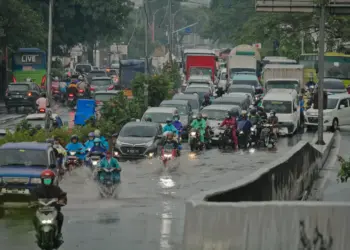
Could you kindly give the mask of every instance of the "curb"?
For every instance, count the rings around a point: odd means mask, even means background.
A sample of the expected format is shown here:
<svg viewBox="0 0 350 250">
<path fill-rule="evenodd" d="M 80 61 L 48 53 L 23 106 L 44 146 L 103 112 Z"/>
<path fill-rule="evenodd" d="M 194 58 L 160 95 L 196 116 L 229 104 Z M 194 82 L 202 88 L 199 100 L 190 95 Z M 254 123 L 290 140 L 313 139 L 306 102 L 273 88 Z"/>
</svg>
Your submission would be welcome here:
<svg viewBox="0 0 350 250">
<path fill-rule="evenodd" d="M 26 116 L 27 115 L 22 114 L 24 115 L 19 115 L 19 116 L 6 119 L 2 120 L 0 120 L 0 125 L 2 125 L 8 122 L 15 120 L 20 119 Z"/>
</svg>

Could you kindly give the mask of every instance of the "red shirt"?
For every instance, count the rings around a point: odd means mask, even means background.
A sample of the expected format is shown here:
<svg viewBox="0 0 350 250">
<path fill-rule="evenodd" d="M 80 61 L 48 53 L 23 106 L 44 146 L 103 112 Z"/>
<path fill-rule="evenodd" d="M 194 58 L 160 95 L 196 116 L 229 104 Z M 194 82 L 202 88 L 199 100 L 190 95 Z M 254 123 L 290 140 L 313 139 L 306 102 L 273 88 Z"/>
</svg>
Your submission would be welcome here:
<svg viewBox="0 0 350 250">
<path fill-rule="evenodd" d="M 236 118 L 234 117 L 230 118 L 226 118 L 222 123 L 220 126 L 220 127 L 225 126 L 232 126 L 235 130 L 237 127 L 237 125 Z"/>
</svg>

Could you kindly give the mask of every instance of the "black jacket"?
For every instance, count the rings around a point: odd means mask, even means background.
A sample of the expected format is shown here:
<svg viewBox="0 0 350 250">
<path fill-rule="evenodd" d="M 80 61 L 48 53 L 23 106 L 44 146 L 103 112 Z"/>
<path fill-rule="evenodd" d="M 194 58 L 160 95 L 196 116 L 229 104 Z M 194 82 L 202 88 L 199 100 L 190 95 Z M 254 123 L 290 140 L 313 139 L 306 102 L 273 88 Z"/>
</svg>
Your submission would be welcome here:
<svg viewBox="0 0 350 250">
<path fill-rule="evenodd" d="M 50 186 L 41 185 L 31 191 L 32 200 L 35 201 L 36 201 L 39 199 L 51 199 L 56 198 L 59 200 L 64 200 L 65 204 L 67 204 L 67 193 L 62 190 L 59 186 L 52 185 Z M 60 206 L 57 206 L 58 211 L 60 211 Z"/>
</svg>

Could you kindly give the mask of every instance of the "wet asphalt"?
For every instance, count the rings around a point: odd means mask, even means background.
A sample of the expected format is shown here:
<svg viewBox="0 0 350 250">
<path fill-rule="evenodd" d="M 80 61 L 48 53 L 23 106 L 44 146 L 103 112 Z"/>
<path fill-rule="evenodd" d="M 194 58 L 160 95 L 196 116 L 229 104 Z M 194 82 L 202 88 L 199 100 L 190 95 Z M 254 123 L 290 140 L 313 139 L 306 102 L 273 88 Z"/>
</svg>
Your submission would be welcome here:
<svg viewBox="0 0 350 250">
<path fill-rule="evenodd" d="M 90 173 L 87 168 L 78 169 L 71 176 L 67 176 L 61 183 L 62 189 L 68 193 L 68 205 L 61 210 L 65 216 L 65 222 L 63 228 L 64 244 L 59 248 L 68 250 L 75 249 L 94 250 L 99 249 L 112 250 L 156 250 L 181 249 L 185 210 L 184 204 L 186 199 L 199 192 L 223 186 L 245 177 L 289 151 L 291 147 L 301 140 L 310 141 L 313 137 L 313 133 L 296 134 L 292 137 L 280 138 L 275 149 L 227 151 L 223 152 L 216 149 L 208 150 L 194 156 L 187 151 L 185 146 L 181 157 L 170 164 L 168 169 L 164 169 L 158 159 L 144 160 L 133 162 L 121 162 L 122 172 L 122 182 L 119 188 L 119 197 L 115 199 L 100 199 L 96 185 L 90 178 Z M 24 209 L 19 210 L 8 210 L 4 218 L 0 219 L 0 237 L 1 249 L 26 250 L 38 249 L 34 242 L 34 233 L 31 221 L 32 214 Z M 75 114 L 64 108 L 58 108 L 54 111 L 60 115 L 64 121 L 71 121 Z M 19 120 L 1 125 L 0 117 L 0 128 L 11 127 Z M 228 172 L 236 172 L 235 179 L 226 177 Z"/>
</svg>

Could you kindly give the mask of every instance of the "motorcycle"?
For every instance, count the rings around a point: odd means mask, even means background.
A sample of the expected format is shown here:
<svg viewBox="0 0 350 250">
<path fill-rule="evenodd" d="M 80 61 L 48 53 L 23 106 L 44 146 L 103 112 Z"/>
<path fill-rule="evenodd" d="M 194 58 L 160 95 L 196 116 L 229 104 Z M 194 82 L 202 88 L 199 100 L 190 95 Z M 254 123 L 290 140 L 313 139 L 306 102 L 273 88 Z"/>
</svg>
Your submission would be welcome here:
<svg viewBox="0 0 350 250">
<path fill-rule="evenodd" d="M 57 218 L 58 212 L 56 208 L 51 205 L 56 205 L 59 199 L 55 198 L 53 199 L 38 199 L 38 208 L 36 212 L 36 219 L 38 220 L 39 224 L 37 235 L 37 243 L 39 247 L 43 250 L 50 250 L 57 249 L 63 242 L 59 241 L 58 236 L 58 229 Z"/>
<path fill-rule="evenodd" d="M 70 93 L 69 95 L 68 93 L 67 106 L 70 108 L 74 108 L 76 105 L 76 98 L 74 94 Z"/>
<path fill-rule="evenodd" d="M 205 140 L 205 145 L 206 149 L 211 149 L 212 147 L 212 138 L 214 135 L 214 133 L 212 129 L 210 129 L 212 128 L 208 126 L 205 131 L 204 142 Z"/>
<path fill-rule="evenodd" d="M 249 147 L 251 143 L 250 144 L 251 140 L 250 137 L 250 133 L 248 132 L 245 133 L 243 130 L 239 129 L 237 129 L 238 145 L 239 148 L 241 149 L 245 149 Z"/>
<path fill-rule="evenodd" d="M 65 164 L 68 171 L 70 172 L 75 168 L 79 167 L 80 163 L 79 158 L 75 155 L 78 154 L 79 154 L 79 152 L 73 151 L 69 151 L 68 154 L 67 160 Z"/>
<path fill-rule="evenodd" d="M 168 161 L 173 160 L 176 158 L 177 154 L 176 149 L 174 149 L 172 144 L 167 144 L 162 148 L 161 155 L 161 159 L 163 163 L 164 167 L 166 167 L 168 162 Z"/>
<path fill-rule="evenodd" d="M 189 137 L 190 150 L 193 152 L 197 150 L 202 150 L 203 148 L 203 146 L 201 142 L 200 141 L 200 131 L 197 129 L 193 129 L 193 127 L 190 131 L 189 135 L 190 139 Z"/>
<path fill-rule="evenodd" d="M 276 140 L 274 137 L 273 132 L 273 125 L 271 124 L 263 124 L 260 136 L 260 144 L 266 147 L 267 147 L 270 145 L 272 145 L 273 148 L 275 146 L 277 141 Z"/>
<path fill-rule="evenodd" d="M 77 98 L 83 99 L 85 96 L 85 91 L 83 89 L 79 89 L 77 94 Z"/>
<path fill-rule="evenodd" d="M 92 168 L 95 168 L 99 166 L 100 161 L 104 155 L 103 154 L 103 153 L 98 151 L 94 151 L 90 153 L 90 166 L 92 166 Z"/>
<path fill-rule="evenodd" d="M 221 149 L 225 149 L 227 145 L 228 146 L 232 146 L 233 150 L 235 147 L 235 145 L 233 140 L 232 139 L 232 129 L 231 127 L 228 127 L 224 128 L 224 131 L 219 133 L 218 144 L 218 148 Z"/>
<path fill-rule="evenodd" d="M 115 168 L 97 168 L 97 178 L 100 195 L 102 197 L 107 197 L 105 198 L 113 197 L 115 193 L 115 191 L 119 185 L 120 184 L 120 180 L 114 180 L 113 175 L 114 172 L 119 170 Z M 101 174 L 101 173 L 104 173 L 103 178 Z"/>
</svg>

